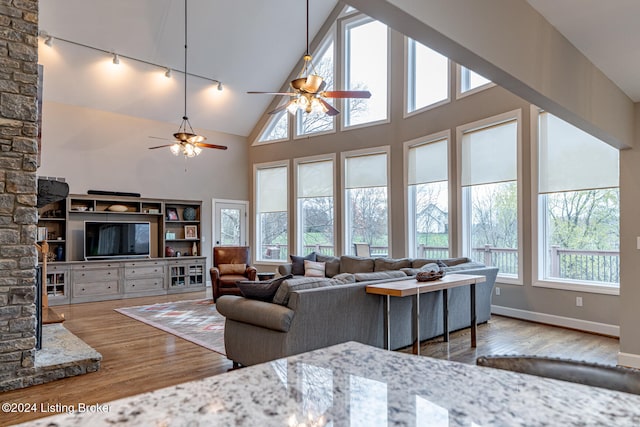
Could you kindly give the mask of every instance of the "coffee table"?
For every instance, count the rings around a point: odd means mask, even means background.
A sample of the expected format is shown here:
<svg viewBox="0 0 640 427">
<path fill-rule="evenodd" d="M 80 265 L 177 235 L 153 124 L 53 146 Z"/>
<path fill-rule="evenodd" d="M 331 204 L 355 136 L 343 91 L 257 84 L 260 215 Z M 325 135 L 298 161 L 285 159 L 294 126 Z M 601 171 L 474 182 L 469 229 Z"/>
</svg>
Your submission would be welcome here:
<svg viewBox="0 0 640 427">
<path fill-rule="evenodd" d="M 448 318 L 448 289 L 461 286 L 469 285 L 470 289 L 471 346 L 476 347 L 477 322 L 476 315 L 476 301 L 475 285 L 486 281 L 486 277 L 482 275 L 454 274 L 448 274 L 441 279 L 427 282 L 419 282 L 415 279 L 394 281 L 366 286 L 366 292 L 384 296 L 385 324 L 384 328 L 386 349 L 390 351 L 390 297 L 401 297 L 414 296 L 412 309 L 413 319 L 412 331 L 413 341 L 413 354 L 420 354 L 420 326 L 419 322 L 420 312 L 419 296 L 423 293 L 439 291 L 443 291 L 443 316 L 444 332 L 443 337 L 445 342 L 449 341 Z"/>
</svg>

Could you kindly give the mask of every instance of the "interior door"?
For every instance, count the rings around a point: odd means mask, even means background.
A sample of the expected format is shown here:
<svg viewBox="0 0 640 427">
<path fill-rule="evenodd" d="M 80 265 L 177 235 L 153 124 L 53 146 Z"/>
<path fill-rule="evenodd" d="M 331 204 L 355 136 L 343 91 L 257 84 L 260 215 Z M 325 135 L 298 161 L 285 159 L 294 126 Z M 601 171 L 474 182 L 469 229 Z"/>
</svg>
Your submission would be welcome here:
<svg viewBox="0 0 640 427">
<path fill-rule="evenodd" d="M 247 246 L 247 221 L 248 201 L 242 201 L 213 199 L 213 224 L 212 228 L 213 232 L 213 237 L 212 241 L 214 246 Z"/>
</svg>

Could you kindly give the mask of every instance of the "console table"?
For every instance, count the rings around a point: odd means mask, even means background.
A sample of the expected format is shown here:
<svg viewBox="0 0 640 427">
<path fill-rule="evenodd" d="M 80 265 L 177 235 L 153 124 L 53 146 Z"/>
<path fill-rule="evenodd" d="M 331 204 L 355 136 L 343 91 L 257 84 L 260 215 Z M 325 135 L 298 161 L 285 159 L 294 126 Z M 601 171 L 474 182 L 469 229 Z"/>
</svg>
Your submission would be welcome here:
<svg viewBox="0 0 640 427">
<path fill-rule="evenodd" d="M 57 415 L 27 423 L 33 426 L 82 426 L 105 427 L 115 425 L 238 426 L 326 425 L 406 426 L 443 425 L 451 427 L 488 426 L 640 426 L 640 396 L 551 379 L 385 350 L 353 342 L 349 342 L 159 390 L 109 402 L 101 402 L 100 411 Z"/>
<path fill-rule="evenodd" d="M 384 328 L 386 349 L 390 351 L 390 297 L 399 297 L 414 296 L 412 309 L 413 317 L 412 331 L 414 340 L 413 349 L 414 354 L 420 354 L 420 313 L 419 294 L 438 291 L 443 291 L 443 318 L 444 332 L 443 337 L 445 342 L 449 341 L 448 318 L 448 289 L 460 286 L 470 285 L 470 291 L 471 346 L 476 347 L 477 324 L 476 311 L 476 300 L 475 285 L 486 281 L 486 277 L 481 275 L 449 274 L 438 280 L 426 282 L 420 282 L 414 279 L 388 282 L 366 286 L 366 292 L 384 296 L 385 327 Z"/>
</svg>

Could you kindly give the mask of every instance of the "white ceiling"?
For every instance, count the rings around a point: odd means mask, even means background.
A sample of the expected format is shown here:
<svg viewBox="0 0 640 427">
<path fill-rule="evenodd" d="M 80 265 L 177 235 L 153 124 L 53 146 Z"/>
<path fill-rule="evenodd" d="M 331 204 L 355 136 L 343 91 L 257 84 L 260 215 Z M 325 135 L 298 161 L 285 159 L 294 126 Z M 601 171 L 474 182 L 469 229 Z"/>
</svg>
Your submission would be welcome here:
<svg viewBox="0 0 640 427">
<path fill-rule="evenodd" d="M 190 0 L 188 22 L 189 51 L 188 72 L 222 81 L 225 89 L 222 93 L 210 89 L 208 81 L 189 77 L 188 115 L 194 127 L 247 136 L 269 103 L 272 97 L 246 94 L 248 90 L 271 91 L 279 89 L 305 51 L 305 1 L 299 0 Z M 48 0 L 40 2 L 40 29 L 55 36 L 180 70 L 184 69 L 184 0 Z M 45 100 L 95 108 L 155 120 L 179 124 L 183 111 L 183 82 L 181 75 L 174 73 L 173 83 L 166 87 L 148 84 L 148 73 L 155 68 L 137 64 L 130 64 L 136 74 L 119 80 L 115 77 L 88 73 L 92 62 L 107 55 L 57 41 L 51 49 L 41 44 L 40 58 L 45 67 Z M 634 101 L 640 101 L 640 26 L 635 22 L 640 15 L 640 0 L 528 0 L 544 17 L 562 33 Z M 310 6 L 310 34 L 313 39 L 338 0 L 312 0 Z"/>
</svg>

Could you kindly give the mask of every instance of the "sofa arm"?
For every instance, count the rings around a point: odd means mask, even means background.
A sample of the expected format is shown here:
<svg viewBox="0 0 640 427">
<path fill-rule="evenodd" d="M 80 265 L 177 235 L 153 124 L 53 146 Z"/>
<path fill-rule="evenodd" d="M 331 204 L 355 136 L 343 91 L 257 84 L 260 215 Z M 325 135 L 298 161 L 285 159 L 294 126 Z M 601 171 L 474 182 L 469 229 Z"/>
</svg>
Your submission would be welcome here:
<svg viewBox="0 0 640 427">
<path fill-rule="evenodd" d="M 277 269 L 280 276 L 286 276 L 290 274 L 292 274 L 292 264 L 290 263 L 286 264 L 283 264 L 278 266 L 278 269 Z"/>
<path fill-rule="evenodd" d="M 219 279 L 220 275 L 219 271 L 217 267 L 211 267 L 210 270 L 210 274 L 212 286 L 213 286 L 213 284 L 217 283 L 218 279 Z"/>
<path fill-rule="evenodd" d="M 218 312 L 228 319 L 282 332 L 288 332 L 295 313 L 287 307 L 263 301 L 255 300 L 233 295 L 223 295 L 217 300 L 216 305 Z"/>
<path fill-rule="evenodd" d="M 257 276 L 257 271 L 256 267 L 250 266 L 248 266 L 245 271 L 245 275 L 248 279 L 250 281 L 255 281 Z"/>
</svg>

